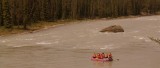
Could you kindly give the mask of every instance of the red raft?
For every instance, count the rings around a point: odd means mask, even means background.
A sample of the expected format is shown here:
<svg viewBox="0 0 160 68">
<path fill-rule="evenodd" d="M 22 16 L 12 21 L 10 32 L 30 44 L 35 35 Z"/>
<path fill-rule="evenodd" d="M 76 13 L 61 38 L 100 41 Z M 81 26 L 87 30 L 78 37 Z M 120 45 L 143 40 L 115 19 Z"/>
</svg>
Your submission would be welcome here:
<svg viewBox="0 0 160 68">
<path fill-rule="evenodd" d="M 110 58 L 99 59 L 97 58 L 91 58 L 92 61 L 98 61 L 103 62 L 114 61 L 112 60 L 114 59 Z"/>
</svg>

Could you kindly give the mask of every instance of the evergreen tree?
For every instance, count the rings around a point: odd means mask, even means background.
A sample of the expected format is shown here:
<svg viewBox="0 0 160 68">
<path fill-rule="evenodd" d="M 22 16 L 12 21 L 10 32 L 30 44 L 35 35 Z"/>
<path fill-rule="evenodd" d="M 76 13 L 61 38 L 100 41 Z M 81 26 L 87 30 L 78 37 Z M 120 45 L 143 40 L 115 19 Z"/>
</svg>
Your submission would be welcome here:
<svg viewBox="0 0 160 68">
<path fill-rule="evenodd" d="M 0 26 L 1 26 L 5 25 L 3 23 L 3 16 L 2 13 L 3 15 L 2 4 L 2 0 L 0 0 Z"/>
<path fill-rule="evenodd" d="M 45 21 L 54 21 L 62 19 L 74 19 L 93 18 L 100 18 L 115 17 L 132 15 L 149 14 L 154 14 L 160 11 L 160 0 L 0 0 L 0 26 L 7 26 L 5 27 L 10 28 L 14 25 L 19 25 L 24 27 L 24 29 L 27 29 L 27 25 L 28 26 L 35 22 L 44 20 Z"/>
<path fill-rule="evenodd" d="M 28 10 L 29 1 L 28 0 L 26 1 L 27 0 L 22 0 L 23 8 L 23 29 L 26 29 L 24 30 L 29 29 L 27 27 L 29 20 L 29 8 Z"/>
<path fill-rule="evenodd" d="M 11 16 L 10 11 L 9 0 L 3 0 L 4 2 L 3 14 L 4 24 L 6 28 L 12 28 Z"/>
<path fill-rule="evenodd" d="M 51 0 L 44 0 L 43 4 L 44 2 L 43 7 L 43 12 L 44 20 L 46 20 L 46 21 L 51 19 L 51 15 L 50 17 L 51 13 L 50 15 L 51 11 L 50 13 L 51 9 Z"/>
</svg>

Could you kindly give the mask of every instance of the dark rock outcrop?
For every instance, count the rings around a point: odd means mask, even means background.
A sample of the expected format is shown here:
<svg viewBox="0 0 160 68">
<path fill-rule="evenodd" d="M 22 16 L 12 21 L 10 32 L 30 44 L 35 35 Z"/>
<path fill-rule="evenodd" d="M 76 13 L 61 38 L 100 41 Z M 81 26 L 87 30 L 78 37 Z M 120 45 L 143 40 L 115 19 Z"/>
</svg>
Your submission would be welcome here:
<svg viewBox="0 0 160 68">
<path fill-rule="evenodd" d="M 124 32 L 124 29 L 119 25 L 114 25 L 110 26 L 101 30 L 100 32 L 114 32 L 115 33 L 120 32 Z"/>
</svg>

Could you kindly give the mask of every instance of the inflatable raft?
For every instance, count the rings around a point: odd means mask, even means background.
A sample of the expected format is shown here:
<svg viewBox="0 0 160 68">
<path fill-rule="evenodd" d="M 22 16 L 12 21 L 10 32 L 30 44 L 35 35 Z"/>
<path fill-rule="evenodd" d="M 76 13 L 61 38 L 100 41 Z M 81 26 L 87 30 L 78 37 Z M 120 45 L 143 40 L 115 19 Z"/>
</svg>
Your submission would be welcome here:
<svg viewBox="0 0 160 68">
<path fill-rule="evenodd" d="M 102 62 L 113 61 L 113 59 L 111 57 L 110 59 L 108 58 L 101 59 L 95 58 L 91 58 L 92 61 L 101 61 Z"/>
</svg>

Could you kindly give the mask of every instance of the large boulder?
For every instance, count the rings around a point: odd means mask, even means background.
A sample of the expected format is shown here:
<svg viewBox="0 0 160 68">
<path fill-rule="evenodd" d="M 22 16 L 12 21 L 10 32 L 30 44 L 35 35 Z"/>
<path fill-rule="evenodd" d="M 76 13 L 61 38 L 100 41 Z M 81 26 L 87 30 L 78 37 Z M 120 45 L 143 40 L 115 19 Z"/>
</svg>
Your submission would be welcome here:
<svg viewBox="0 0 160 68">
<path fill-rule="evenodd" d="M 101 30 L 100 32 L 114 32 L 115 33 L 120 32 L 124 32 L 124 29 L 119 25 L 114 25 L 110 26 Z"/>
</svg>

